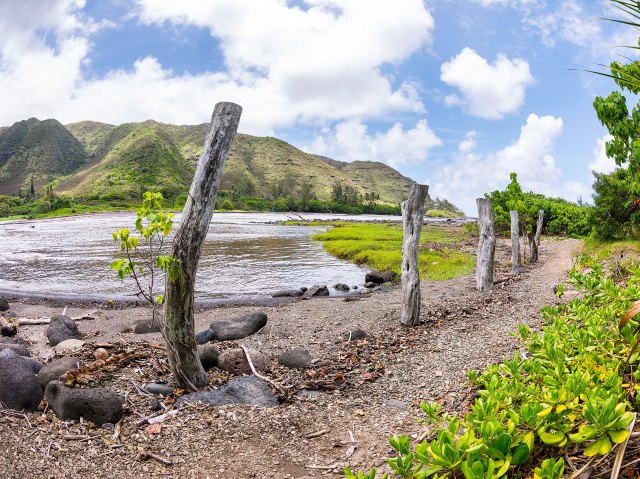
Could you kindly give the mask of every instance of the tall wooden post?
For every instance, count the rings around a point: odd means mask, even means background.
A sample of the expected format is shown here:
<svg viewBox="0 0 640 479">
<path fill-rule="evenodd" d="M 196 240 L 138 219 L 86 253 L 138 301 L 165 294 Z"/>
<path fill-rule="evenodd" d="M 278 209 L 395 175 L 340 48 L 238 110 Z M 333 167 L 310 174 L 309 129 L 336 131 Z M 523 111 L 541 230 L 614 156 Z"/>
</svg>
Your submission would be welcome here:
<svg viewBox="0 0 640 479">
<path fill-rule="evenodd" d="M 403 237 L 401 278 L 403 298 L 401 317 L 401 324 L 408 326 L 414 326 L 418 323 L 420 314 L 420 281 L 418 257 L 419 244 L 423 222 L 425 202 L 428 191 L 428 185 L 413 184 L 408 200 L 401 204 L 404 232 Z"/>
<path fill-rule="evenodd" d="M 174 281 L 166 281 L 164 312 L 165 321 L 164 334 L 170 366 L 178 387 L 192 390 L 208 384 L 207 376 L 197 356 L 197 348 L 194 336 L 194 286 L 197 267 L 203 243 L 207 234 L 222 173 L 233 138 L 236 133 L 242 110 L 240 106 L 233 103 L 218 103 L 214 110 L 205 144 L 205 148 L 199 160 L 179 226 L 172 244 L 172 257 L 179 262 L 179 277 Z"/>
<path fill-rule="evenodd" d="M 492 208 L 492 203 L 490 199 L 478 198 L 477 200 L 479 229 L 479 240 L 477 256 L 476 279 L 476 289 L 488 292 L 492 290 L 493 284 L 494 263 L 495 245 L 496 241 L 494 229 L 494 212 Z"/>
<path fill-rule="evenodd" d="M 511 225 L 511 230 L 512 252 L 511 256 L 512 262 L 512 271 L 515 273 L 519 273 L 522 268 L 520 251 L 519 234 L 519 217 L 517 211 L 510 211 Z"/>
<path fill-rule="evenodd" d="M 539 210 L 539 214 L 537 222 L 536 229 L 535 238 L 536 244 L 539 248 L 540 242 L 540 238 L 543 227 L 544 217 L 544 210 L 540 209 L 542 210 Z"/>
</svg>

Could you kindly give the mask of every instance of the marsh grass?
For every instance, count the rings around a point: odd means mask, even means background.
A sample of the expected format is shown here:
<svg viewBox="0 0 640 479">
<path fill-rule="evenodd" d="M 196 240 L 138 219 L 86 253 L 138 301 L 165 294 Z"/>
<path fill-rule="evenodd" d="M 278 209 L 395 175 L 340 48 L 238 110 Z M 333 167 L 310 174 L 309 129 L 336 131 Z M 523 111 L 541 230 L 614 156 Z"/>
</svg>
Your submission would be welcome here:
<svg viewBox="0 0 640 479">
<path fill-rule="evenodd" d="M 312 239 L 321 241 L 326 251 L 334 256 L 381 270 L 393 270 L 400 275 L 402 239 L 402 224 L 393 224 L 337 223 L 327 232 L 314 235 Z M 432 226 L 427 226 L 423 230 L 419 255 L 419 265 L 422 279 L 441 280 L 454 278 L 471 272 L 474 267 L 474 259 L 470 253 L 461 249 L 462 243 L 471 237 L 463 228 Z M 437 248 L 421 247 L 437 244 Z"/>
</svg>

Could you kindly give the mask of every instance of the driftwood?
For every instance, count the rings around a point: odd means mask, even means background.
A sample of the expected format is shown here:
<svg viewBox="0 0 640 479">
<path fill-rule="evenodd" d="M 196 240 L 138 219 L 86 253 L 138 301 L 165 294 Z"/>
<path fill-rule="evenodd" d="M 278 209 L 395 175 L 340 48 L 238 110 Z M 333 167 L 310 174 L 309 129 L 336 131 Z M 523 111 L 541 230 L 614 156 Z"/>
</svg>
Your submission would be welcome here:
<svg viewBox="0 0 640 479">
<path fill-rule="evenodd" d="M 496 239 L 494 229 L 494 212 L 492 208 L 492 203 L 490 199 L 480 198 L 476 199 L 478 210 L 479 236 L 479 240 L 477 256 L 476 279 L 476 289 L 487 292 L 491 291 L 493 286 L 494 264 L 494 259 Z"/>
<path fill-rule="evenodd" d="M 171 255 L 178 262 L 179 270 L 178 277 L 173 281 L 166 281 L 165 288 L 164 319 L 164 334 L 170 367 L 179 388 L 193 390 L 208 384 L 207 376 L 198 358 L 194 332 L 194 286 L 197 268 L 203 244 L 208 231 L 220 182 L 220 176 L 225 165 L 230 147 L 238 126 L 242 110 L 241 106 L 231 103 L 218 103 L 215 107 L 205 144 L 205 148 L 199 160 L 179 226 L 173 241 Z"/>
<path fill-rule="evenodd" d="M 511 256 L 512 262 L 512 271 L 515 273 L 519 273 L 522 267 L 521 260 L 520 250 L 519 235 L 519 219 L 517 211 L 510 211 L 511 225 L 511 232 L 512 252 Z"/>
<path fill-rule="evenodd" d="M 51 317 L 29 318 L 21 317 L 13 320 L 13 324 L 17 324 L 18 326 L 37 325 L 49 324 L 51 320 Z M 97 318 L 89 314 L 70 318 L 75 321 L 91 320 L 95 320 Z"/>
<path fill-rule="evenodd" d="M 420 281 L 418 257 L 419 244 L 423 222 L 425 201 L 428 191 L 428 185 L 413 184 L 408 200 L 401 204 L 404 234 L 403 234 L 401 280 L 402 285 L 403 301 L 401 316 L 401 324 L 408 326 L 414 326 L 418 323 L 420 314 Z"/>
</svg>

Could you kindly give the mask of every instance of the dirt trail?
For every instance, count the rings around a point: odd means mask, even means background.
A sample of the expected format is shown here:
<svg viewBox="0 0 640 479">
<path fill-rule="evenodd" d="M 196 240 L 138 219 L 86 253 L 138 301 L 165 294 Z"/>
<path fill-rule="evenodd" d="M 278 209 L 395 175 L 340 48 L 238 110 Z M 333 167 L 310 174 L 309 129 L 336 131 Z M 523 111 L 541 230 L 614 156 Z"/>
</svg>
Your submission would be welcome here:
<svg viewBox="0 0 640 479">
<path fill-rule="evenodd" d="M 383 465 L 391 453 L 387 441 L 389 434 L 407 433 L 417 437 L 426 429 L 415 421 L 420 417 L 419 400 L 439 401 L 447 411 L 464 411 L 474 395 L 466 383 L 466 370 L 482 368 L 511 354 L 521 345 L 512 335 L 520 322 L 536 329 L 540 324 L 540 307 L 558 302 L 552 288 L 565 279 L 580 241 L 548 239 L 541 244 L 540 262 L 513 281 L 501 282 L 489 296 L 475 291 L 473 275 L 438 283 L 423 283 L 422 324 L 410 330 L 399 326 L 400 292 L 395 290 L 374 294 L 353 303 L 334 299 L 317 299 L 263 309 L 268 314 L 270 331 L 239 342 L 262 350 L 271 357 L 273 368 L 267 375 L 296 390 L 309 383 L 340 387 L 335 390 L 311 391 L 274 409 L 260 409 L 243 406 L 212 408 L 202 406 L 184 410 L 164 422 L 159 435 L 135 425 L 148 402 L 131 384 L 131 379 L 165 379 L 154 361 L 124 368 L 107 378 L 120 393 L 127 394 L 133 410 L 115 432 L 111 427 L 89 431 L 85 425 L 61 423 L 49 413 L 29 414 L 29 420 L 0 414 L 0 438 L 6 450 L 0 457 L 0 477 L 45 477 L 311 478 L 340 477 L 343 465 L 366 468 Z M 116 332 L 148 314 L 142 307 L 123 310 L 102 310 L 98 320 L 82 322 L 79 327 L 89 337 L 88 341 L 130 342 L 141 337 Z M 287 371 L 276 364 L 279 352 L 296 348 L 306 348 L 320 362 L 310 374 Z M 199 312 L 196 327 L 206 327 L 214 318 L 233 317 L 259 309 L 251 306 Z M 43 338 L 45 326 L 22 328 L 41 357 L 49 354 Z M 16 304 L 14 308 L 19 315 L 49 315 L 56 312 L 42 305 Z M 137 455 L 140 447 L 172 460 L 171 467 L 154 460 L 140 461 Z M 359 327 L 370 333 L 367 341 L 346 342 L 342 335 Z M 509 255 L 507 242 L 499 242 L 498 259 Z M 85 440 L 64 440 L 65 436 L 87 436 Z M 145 335 L 150 342 L 160 342 L 158 335 Z M 71 308 L 71 316 L 87 310 Z M 239 343 L 229 342 L 221 345 L 222 349 Z M 220 381 L 219 373 L 211 382 Z"/>
</svg>

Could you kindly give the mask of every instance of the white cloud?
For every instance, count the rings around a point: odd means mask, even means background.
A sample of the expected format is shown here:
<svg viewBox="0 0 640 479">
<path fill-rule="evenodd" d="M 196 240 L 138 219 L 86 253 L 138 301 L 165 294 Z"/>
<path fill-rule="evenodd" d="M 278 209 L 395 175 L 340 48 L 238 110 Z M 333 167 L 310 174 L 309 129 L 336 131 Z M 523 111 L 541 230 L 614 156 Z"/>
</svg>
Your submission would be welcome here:
<svg viewBox="0 0 640 479">
<path fill-rule="evenodd" d="M 381 161 L 393 167 L 423 163 L 427 160 L 430 150 L 443 144 L 441 140 L 430 128 L 426 120 L 422 118 L 413 128 L 406 130 L 398 122 L 385 132 L 379 132 L 372 135 L 368 132 L 367 126 L 358 120 L 351 120 L 337 124 L 333 132 L 317 137 L 313 144 L 305 149 L 313 153 L 327 156 L 344 161 L 362 160 L 367 161 Z"/>
<path fill-rule="evenodd" d="M 528 63 L 524 60 L 518 58 L 511 60 L 503 55 L 498 55 L 497 59 L 491 64 L 472 49 L 465 47 L 460 53 L 449 61 L 441 65 L 441 80 L 446 83 L 459 89 L 461 96 L 453 94 L 446 97 L 445 102 L 449 105 L 460 105 L 472 115 L 489 119 L 500 119 L 506 114 L 515 112 L 524 103 L 526 87 L 532 84 L 534 80 L 530 72 Z"/>
<path fill-rule="evenodd" d="M 219 43 L 225 62 L 221 70 L 194 74 L 176 74 L 152 56 L 142 57 L 133 65 L 98 78 L 84 78 L 81 67 L 91 60 L 91 33 L 101 27 L 83 15 L 84 0 L 9 0 L 0 3 L 0 112 L 0 125 L 31 116 L 52 116 L 67 122 L 89 118 L 116 123 L 152 118 L 166 122 L 194 123 L 208 120 L 214 103 L 222 100 L 235 101 L 244 107 L 241 129 L 249 133 L 267 134 L 278 128 L 300 123 L 320 124 L 354 118 L 376 118 L 395 112 L 422 113 L 424 108 L 415 83 L 395 78 L 383 70 L 404 61 L 413 53 L 430 44 L 435 21 L 421 0 L 403 0 L 391 10 L 381 3 L 352 0 L 306 0 L 302 6 L 294 6 L 284 0 L 196 0 L 177 2 L 170 0 L 137 0 L 139 18 L 143 23 L 155 25 L 187 25 L 207 28 Z"/>
<path fill-rule="evenodd" d="M 590 171 L 594 171 L 598 173 L 609 173 L 615 170 L 617 166 L 614 160 L 606 156 L 606 142 L 614 138 L 608 134 L 596 140 L 596 145 L 594 148 L 594 159 L 588 166 Z"/>
<path fill-rule="evenodd" d="M 521 129 L 518 139 L 508 146 L 494 153 L 484 155 L 477 152 L 475 145 L 476 132 L 472 131 L 468 132 L 459 147 L 459 151 L 449 164 L 441 167 L 432 174 L 434 183 L 431 188 L 432 196 L 446 197 L 469 215 L 476 215 L 475 199 L 497 189 L 503 189 L 509 181 L 509 174 L 515 171 L 518 175 L 518 180 L 524 189 L 553 196 L 561 196 L 572 200 L 576 200 L 575 191 L 585 192 L 575 183 L 561 185 L 562 173 L 555 163 L 553 152 L 555 142 L 562 132 L 563 120 L 552 116 L 541 116 L 530 114 Z"/>
</svg>

